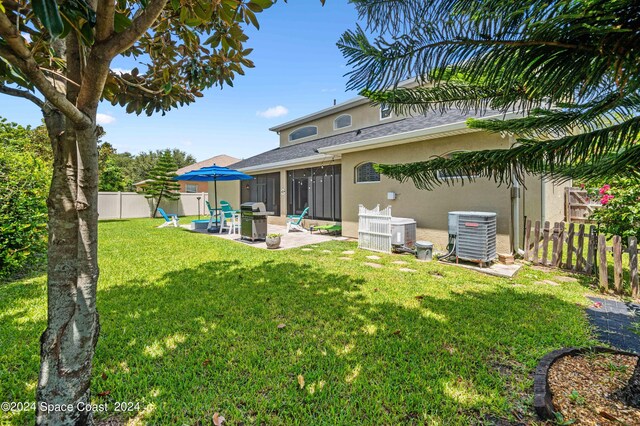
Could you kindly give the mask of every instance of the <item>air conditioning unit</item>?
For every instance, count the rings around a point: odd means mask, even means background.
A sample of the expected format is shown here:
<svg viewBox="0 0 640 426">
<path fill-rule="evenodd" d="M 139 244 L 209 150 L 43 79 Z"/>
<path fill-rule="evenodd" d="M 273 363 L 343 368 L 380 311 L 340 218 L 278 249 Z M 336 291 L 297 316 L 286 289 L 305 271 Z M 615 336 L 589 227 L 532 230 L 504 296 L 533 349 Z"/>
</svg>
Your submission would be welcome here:
<svg viewBox="0 0 640 426">
<path fill-rule="evenodd" d="M 455 211 L 449 212 L 448 221 L 449 234 L 455 241 L 455 253 L 456 259 L 466 260 L 484 265 L 491 263 L 497 257 L 496 248 L 496 213 L 490 212 Z"/>
<path fill-rule="evenodd" d="M 391 217 L 391 242 L 392 246 L 398 246 L 412 248 L 415 246 L 416 238 L 416 220 L 409 218 Z"/>
</svg>

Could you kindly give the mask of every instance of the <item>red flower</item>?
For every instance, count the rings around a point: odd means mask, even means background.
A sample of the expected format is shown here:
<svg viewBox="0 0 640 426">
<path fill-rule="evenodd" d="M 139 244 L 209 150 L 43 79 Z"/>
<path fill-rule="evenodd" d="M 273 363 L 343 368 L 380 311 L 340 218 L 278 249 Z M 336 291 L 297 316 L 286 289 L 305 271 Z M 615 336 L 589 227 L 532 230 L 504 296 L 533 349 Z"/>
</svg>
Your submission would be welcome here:
<svg viewBox="0 0 640 426">
<path fill-rule="evenodd" d="M 608 204 L 610 201 L 614 199 L 614 196 L 612 195 L 606 194 L 604 195 L 603 195 L 600 201 L 603 206 Z"/>
<path fill-rule="evenodd" d="M 610 188 L 610 185 L 606 184 L 604 186 L 600 188 L 599 193 L 602 195 L 606 193 Z"/>
</svg>

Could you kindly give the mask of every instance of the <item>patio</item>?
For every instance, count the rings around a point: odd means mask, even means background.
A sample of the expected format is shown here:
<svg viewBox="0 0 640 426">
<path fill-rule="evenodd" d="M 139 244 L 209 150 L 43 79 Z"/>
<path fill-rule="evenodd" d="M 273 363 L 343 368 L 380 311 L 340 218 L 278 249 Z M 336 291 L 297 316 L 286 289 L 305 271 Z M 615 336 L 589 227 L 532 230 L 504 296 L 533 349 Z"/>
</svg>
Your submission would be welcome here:
<svg viewBox="0 0 640 426">
<path fill-rule="evenodd" d="M 349 240 L 347 237 L 333 236 L 326 234 L 294 231 L 287 233 L 287 227 L 282 225 L 268 224 L 268 233 L 277 233 L 281 234 L 281 244 L 279 248 L 274 250 L 283 250 L 317 244 L 329 241 L 345 241 Z M 239 233 L 229 234 L 225 231 L 222 234 L 218 233 L 210 233 L 205 229 L 191 229 L 191 224 L 187 224 L 182 227 L 196 233 L 214 236 L 258 248 L 267 249 L 265 241 L 257 241 L 253 242 L 248 240 L 242 240 Z"/>
</svg>

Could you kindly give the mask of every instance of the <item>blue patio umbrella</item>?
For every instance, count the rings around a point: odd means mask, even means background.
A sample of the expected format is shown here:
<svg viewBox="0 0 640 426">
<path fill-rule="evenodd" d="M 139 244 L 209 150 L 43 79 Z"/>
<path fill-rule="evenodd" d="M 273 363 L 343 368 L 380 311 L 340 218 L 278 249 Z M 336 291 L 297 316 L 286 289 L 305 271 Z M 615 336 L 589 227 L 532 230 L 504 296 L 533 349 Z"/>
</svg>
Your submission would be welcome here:
<svg viewBox="0 0 640 426">
<path fill-rule="evenodd" d="M 214 205 L 217 209 L 217 181 L 224 181 L 247 180 L 252 179 L 252 177 L 242 172 L 225 167 L 218 166 L 214 165 L 191 171 L 175 177 L 174 180 L 199 181 L 214 181 Z"/>
</svg>

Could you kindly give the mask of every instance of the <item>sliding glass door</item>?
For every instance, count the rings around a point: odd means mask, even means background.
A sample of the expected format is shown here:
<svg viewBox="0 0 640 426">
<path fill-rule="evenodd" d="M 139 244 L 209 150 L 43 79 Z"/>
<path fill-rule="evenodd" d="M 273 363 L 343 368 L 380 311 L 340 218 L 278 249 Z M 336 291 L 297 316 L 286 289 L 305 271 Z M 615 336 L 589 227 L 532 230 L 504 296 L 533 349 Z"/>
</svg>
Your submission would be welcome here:
<svg viewBox="0 0 640 426">
<path fill-rule="evenodd" d="M 321 167 L 293 170 L 287 172 L 288 214 L 301 214 L 305 208 L 309 206 L 309 217 L 313 219 L 339 221 L 341 217 L 341 207 L 340 203 L 341 191 L 341 165 L 330 165 Z"/>
<path fill-rule="evenodd" d="M 266 174 L 254 175 L 252 180 L 241 181 L 241 202 L 262 202 L 265 204 L 267 211 L 272 211 L 276 216 L 280 215 L 280 172 Z"/>
</svg>

